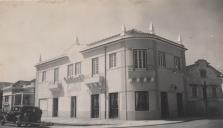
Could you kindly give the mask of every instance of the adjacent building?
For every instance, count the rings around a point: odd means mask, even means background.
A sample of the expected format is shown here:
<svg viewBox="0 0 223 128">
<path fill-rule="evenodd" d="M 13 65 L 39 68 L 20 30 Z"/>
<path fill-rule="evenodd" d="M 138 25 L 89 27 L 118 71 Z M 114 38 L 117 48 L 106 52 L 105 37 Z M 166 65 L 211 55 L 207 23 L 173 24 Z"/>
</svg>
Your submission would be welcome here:
<svg viewBox="0 0 223 128">
<path fill-rule="evenodd" d="M 34 80 L 28 81 L 26 81 L 20 80 L 13 84 L 8 85 L 3 87 L 3 96 L 2 105 L 3 111 L 9 111 L 14 106 L 24 106 L 28 105 L 33 106 L 35 101 L 34 99 L 35 85 L 35 78 Z"/>
<path fill-rule="evenodd" d="M 6 82 L 0 82 L 0 110 L 2 110 L 3 96 L 3 87 L 9 86 L 13 84 L 14 83 Z"/>
<path fill-rule="evenodd" d="M 192 115 L 198 115 L 209 114 L 207 115 L 223 113 L 223 103 L 222 82 L 222 73 L 220 72 L 212 66 L 206 60 L 200 59 L 193 64 L 186 67 L 186 74 L 187 78 L 186 82 L 187 86 L 186 92 L 187 90 L 187 114 Z"/>
<path fill-rule="evenodd" d="M 159 36 L 154 33 L 154 29 L 151 23 L 149 34 L 135 29 L 126 31 L 124 25 L 121 33 L 112 36 L 87 45 L 81 45 L 77 40 L 73 47 L 64 54 L 46 61 L 40 61 L 36 66 L 36 105 L 40 107 L 43 112 L 43 116 L 54 117 L 92 118 L 98 118 L 102 119 L 111 118 L 129 120 L 151 119 L 168 118 L 182 116 L 186 109 L 185 78 L 185 51 L 186 49 L 182 43 L 180 36 L 177 43 Z"/>
</svg>

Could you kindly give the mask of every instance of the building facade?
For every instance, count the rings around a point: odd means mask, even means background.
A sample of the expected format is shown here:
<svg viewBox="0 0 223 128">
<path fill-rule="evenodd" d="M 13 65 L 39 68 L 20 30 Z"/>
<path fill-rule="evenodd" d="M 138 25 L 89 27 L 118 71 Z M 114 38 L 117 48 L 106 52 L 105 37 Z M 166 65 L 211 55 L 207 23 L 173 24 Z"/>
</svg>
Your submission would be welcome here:
<svg viewBox="0 0 223 128">
<path fill-rule="evenodd" d="M 184 85 L 185 53 L 186 48 L 182 44 L 168 40 L 157 35 L 152 31 L 149 33 L 142 32 L 134 29 L 126 31 L 124 27 L 121 33 L 99 41 L 83 46 L 77 42 L 74 47 L 69 50 L 66 54 L 46 61 L 42 61 L 36 65 L 36 105 L 40 107 L 43 112 L 43 116 L 54 117 L 94 118 L 104 119 L 111 118 L 127 120 L 153 119 L 177 117 L 183 115 L 185 110 L 185 87 Z"/>
<path fill-rule="evenodd" d="M 23 81 L 21 80 L 16 82 L 16 83 L 8 85 L 3 87 L 3 96 L 2 105 L 3 111 L 9 111 L 14 106 L 34 106 L 35 101 L 34 97 L 35 87 L 35 78 L 34 80 L 28 81 Z"/>
<path fill-rule="evenodd" d="M 222 73 L 217 70 L 206 61 L 206 60 L 201 59 L 197 61 L 194 64 L 187 66 L 186 70 L 187 82 L 186 80 L 187 88 L 187 114 L 192 115 L 200 115 L 209 114 L 207 115 L 223 113 L 223 103 L 222 82 Z"/>
</svg>

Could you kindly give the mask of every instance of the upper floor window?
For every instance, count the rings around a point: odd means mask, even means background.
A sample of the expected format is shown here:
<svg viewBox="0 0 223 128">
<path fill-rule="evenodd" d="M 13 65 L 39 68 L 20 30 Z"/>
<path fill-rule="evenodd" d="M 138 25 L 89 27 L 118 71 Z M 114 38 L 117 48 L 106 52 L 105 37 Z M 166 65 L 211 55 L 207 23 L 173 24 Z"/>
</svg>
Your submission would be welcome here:
<svg viewBox="0 0 223 128">
<path fill-rule="evenodd" d="M 42 82 L 45 82 L 46 80 L 46 71 L 43 71 L 42 74 Z"/>
<path fill-rule="evenodd" d="M 77 75 L 81 74 L 81 62 L 77 62 L 76 64 L 75 62 L 75 75 Z"/>
<path fill-rule="evenodd" d="M 147 66 L 147 50 L 145 49 L 134 49 L 133 52 L 133 58 L 134 64 L 134 68 L 146 68 Z"/>
<path fill-rule="evenodd" d="M 212 87 L 212 97 L 217 97 L 217 91 L 216 87 Z"/>
<path fill-rule="evenodd" d="M 116 53 L 111 53 L 113 54 L 109 54 L 109 68 L 117 67 L 116 66 Z"/>
<path fill-rule="evenodd" d="M 158 62 L 159 66 L 164 67 L 166 67 L 166 60 L 165 53 L 163 52 L 159 52 L 158 55 Z"/>
<path fill-rule="evenodd" d="M 54 71 L 54 83 L 58 82 L 59 80 L 59 68 L 55 68 Z"/>
<path fill-rule="evenodd" d="M 205 78 L 206 78 L 207 72 L 206 74 L 206 70 L 202 69 L 200 71 L 200 77 Z"/>
<path fill-rule="evenodd" d="M 193 98 L 197 97 L 197 87 L 192 87 L 192 97 L 195 97 Z"/>
<path fill-rule="evenodd" d="M 93 58 L 92 61 L 92 75 L 95 75 L 99 73 L 99 61 L 98 56 L 97 58 Z"/>
<path fill-rule="evenodd" d="M 5 102 L 9 102 L 9 96 L 5 96 Z"/>
<path fill-rule="evenodd" d="M 181 57 L 175 56 L 174 57 L 174 68 L 178 70 L 180 70 L 181 69 L 180 58 Z"/>
<path fill-rule="evenodd" d="M 145 111 L 149 110 L 149 96 L 147 91 L 136 91 L 135 94 L 135 110 L 138 111 Z"/>
<path fill-rule="evenodd" d="M 73 75 L 73 64 L 69 64 L 67 68 L 67 75 L 68 77 Z"/>
</svg>

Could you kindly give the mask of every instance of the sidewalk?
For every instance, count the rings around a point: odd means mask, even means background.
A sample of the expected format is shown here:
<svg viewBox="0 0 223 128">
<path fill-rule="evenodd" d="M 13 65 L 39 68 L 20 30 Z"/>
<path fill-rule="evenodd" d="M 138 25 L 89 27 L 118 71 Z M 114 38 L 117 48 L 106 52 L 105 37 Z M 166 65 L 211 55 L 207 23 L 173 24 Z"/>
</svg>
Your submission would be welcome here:
<svg viewBox="0 0 223 128">
<path fill-rule="evenodd" d="M 43 116 L 42 121 L 54 123 L 54 125 L 59 125 L 76 126 L 81 126 L 96 127 L 94 126 L 101 127 L 123 127 L 140 126 L 146 126 L 159 125 L 168 124 L 179 123 L 187 121 L 193 120 L 195 119 L 188 118 L 177 120 L 143 120 L 137 121 L 133 120 L 129 121 L 123 120 L 114 120 L 110 119 L 106 120 L 102 119 L 84 119 L 66 118 L 62 118 L 58 117 L 54 118 L 48 118 L 44 117 Z"/>
</svg>

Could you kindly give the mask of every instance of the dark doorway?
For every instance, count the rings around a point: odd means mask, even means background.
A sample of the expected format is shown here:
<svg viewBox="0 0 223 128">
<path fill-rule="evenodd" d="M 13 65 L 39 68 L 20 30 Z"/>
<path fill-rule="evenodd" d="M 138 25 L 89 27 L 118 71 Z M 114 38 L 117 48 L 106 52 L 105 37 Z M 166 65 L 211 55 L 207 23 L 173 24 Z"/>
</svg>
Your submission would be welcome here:
<svg viewBox="0 0 223 128">
<path fill-rule="evenodd" d="M 168 118 L 169 117 L 169 113 L 168 100 L 168 96 L 167 92 L 161 92 L 161 117 L 164 118 Z"/>
<path fill-rule="evenodd" d="M 76 104 L 77 100 L 76 102 L 76 96 L 71 96 L 71 117 L 76 117 Z"/>
<path fill-rule="evenodd" d="M 110 93 L 109 96 L 109 118 L 117 118 L 118 116 L 118 93 Z"/>
<path fill-rule="evenodd" d="M 57 117 L 58 115 L 58 98 L 53 98 L 53 114 L 52 112 L 53 116 L 53 117 Z"/>
<path fill-rule="evenodd" d="M 178 116 L 181 117 L 183 116 L 183 94 L 181 93 L 177 93 L 177 108 Z"/>
<path fill-rule="evenodd" d="M 98 118 L 99 116 L 99 95 L 97 94 L 93 94 L 95 95 L 91 95 L 91 118 Z"/>
</svg>

